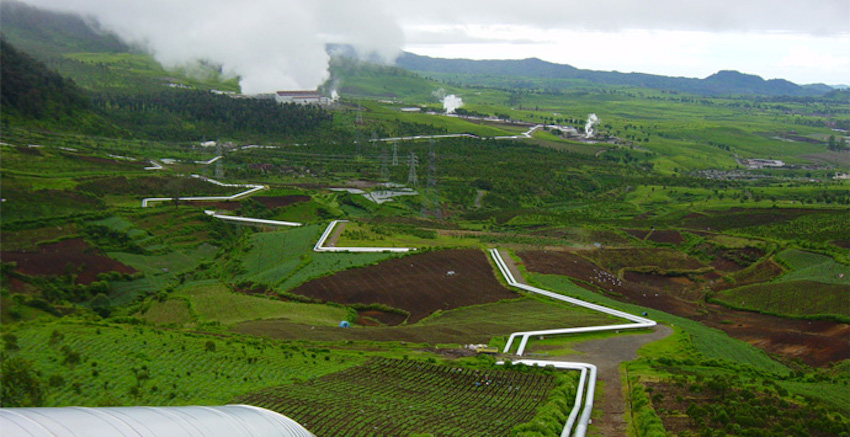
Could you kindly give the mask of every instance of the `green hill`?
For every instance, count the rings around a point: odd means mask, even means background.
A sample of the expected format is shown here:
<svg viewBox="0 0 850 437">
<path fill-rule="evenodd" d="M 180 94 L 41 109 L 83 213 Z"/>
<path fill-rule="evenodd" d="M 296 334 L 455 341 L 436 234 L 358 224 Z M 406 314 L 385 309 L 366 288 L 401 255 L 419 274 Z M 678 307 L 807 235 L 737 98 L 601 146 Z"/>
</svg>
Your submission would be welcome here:
<svg viewBox="0 0 850 437">
<path fill-rule="evenodd" d="M 519 60 L 478 60 L 433 58 L 405 52 L 395 61 L 398 66 L 414 71 L 473 75 L 521 77 L 553 79 L 566 79 L 579 80 L 595 84 L 618 85 L 626 85 L 706 95 L 734 95 L 738 94 L 776 96 L 802 96 L 821 95 L 832 89 L 825 86 L 808 86 L 804 87 L 779 79 L 765 81 L 761 77 L 733 71 L 722 71 L 703 79 L 664 76 L 641 73 L 626 73 L 588 70 L 579 69 L 569 65 L 557 64 L 534 58 Z"/>
</svg>

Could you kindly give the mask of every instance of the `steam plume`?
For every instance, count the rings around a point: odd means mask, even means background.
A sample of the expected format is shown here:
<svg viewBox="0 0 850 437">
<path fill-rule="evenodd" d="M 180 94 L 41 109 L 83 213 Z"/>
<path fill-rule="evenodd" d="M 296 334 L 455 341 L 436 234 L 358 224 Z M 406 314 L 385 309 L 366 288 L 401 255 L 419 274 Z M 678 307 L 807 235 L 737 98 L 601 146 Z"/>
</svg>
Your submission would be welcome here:
<svg viewBox="0 0 850 437">
<path fill-rule="evenodd" d="M 445 110 L 447 114 L 455 113 L 456 109 L 463 105 L 463 100 L 459 97 L 453 94 L 450 94 L 444 98 L 442 103 Z"/>
<path fill-rule="evenodd" d="M 328 55 L 324 46 L 330 42 L 352 44 L 360 54 L 376 53 L 388 61 L 393 61 L 402 45 L 403 33 L 395 19 L 388 14 L 387 0 L 361 0 L 356 2 L 329 0 L 157 0 L 131 1 L 98 0 L 25 0 L 34 5 L 92 16 L 106 28 L 115 32 L 128 41 L 143 45 L 167 68 L 184 65 L 201 60 L 221 65 L 225 73 L 239 76 L 243 93 L 249 94 L 288 89 L 314 89 L 328 78 Z"/>
<path fill-rule="evenodd" d="M 588 117 L 585 127 L 586 138 L 588 139 L 593 137 L 595 132 L 593 126 L 599 122 L 598 116 L 594 113 L 590 113 Z"/>
</svg>

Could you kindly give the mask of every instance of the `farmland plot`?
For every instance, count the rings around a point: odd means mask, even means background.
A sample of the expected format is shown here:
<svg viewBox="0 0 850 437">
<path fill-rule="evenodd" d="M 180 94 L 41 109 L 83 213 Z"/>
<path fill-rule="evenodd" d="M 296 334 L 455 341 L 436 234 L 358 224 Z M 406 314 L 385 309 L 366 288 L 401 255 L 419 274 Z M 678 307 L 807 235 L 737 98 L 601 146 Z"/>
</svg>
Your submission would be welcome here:
<svg viewBox="0 0 850 437">
<path fill-rule="evenodd" d="M 308 282 L 292 290 L 292 293 L 326 301 L 344 304 L 381 304 L 406 311 L 410 314 L 408 323 L 414 323 L 438 310 L 444 310 L 514 298 L 518 296 L 504 287 L 497 281 L 483 252 L 476 250 L 448 250 L 392 259 L 366 268 L 349 270 Z"/>
<path fill-rule="evenodd" d="M 362 365 L 304 383 L 284 386 L 263 390 L 237 398 L 237 402 L 255 405 L 277 411 L 294 419 L 317 435 L 338 436 L 399 436 L 417 432 L 445 436 L 485 436 L 508 435 L 512 427 L 531 420 L 537 408 L 545 402 L 550 392 L 555 386 L 555 379 L 551 375 L 500 370 L 479 370 L 423 363 L 411 360 L 376 358 Z"/>
</svg>

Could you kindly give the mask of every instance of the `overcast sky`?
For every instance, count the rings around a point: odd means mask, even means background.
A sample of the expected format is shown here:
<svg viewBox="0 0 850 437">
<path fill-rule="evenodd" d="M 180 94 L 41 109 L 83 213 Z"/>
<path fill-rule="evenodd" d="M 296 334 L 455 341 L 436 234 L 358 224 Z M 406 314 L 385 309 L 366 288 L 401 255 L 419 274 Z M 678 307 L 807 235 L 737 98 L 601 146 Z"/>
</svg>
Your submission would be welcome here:
<svg viewBox="0 0 850 437">
<path fill-rule="evenodd" d="M 25 0 L 31 4 L 89 14 L 127 38 L 145 42 L 161 62 L 172 65 L 197 57 L 215 60 L 242 77 L 245 92 L 293 88 L 313 88 L 327 78 L 327 59 L 322 46 L 327 42 L 352 43 L 365 50 L 377 50 L 389 58 L 400 50 L 438 57 L 485 59 L 519 59 L 533 57 L 586 69 L 638 72 L 701 78 L 727 68 L 771 78 L 784 78 L 797 83 L 850 84 L 850 0 L 591 0 L 137 0 Z"/>
</svg>

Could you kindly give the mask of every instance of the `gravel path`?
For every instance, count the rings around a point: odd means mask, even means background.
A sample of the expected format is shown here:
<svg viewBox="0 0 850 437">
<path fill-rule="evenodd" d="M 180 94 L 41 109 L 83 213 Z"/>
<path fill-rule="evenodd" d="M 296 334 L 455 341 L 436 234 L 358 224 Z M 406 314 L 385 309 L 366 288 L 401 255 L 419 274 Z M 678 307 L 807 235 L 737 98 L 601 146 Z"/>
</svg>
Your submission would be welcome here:
<svg viewBox="0 0 850 437">
<path fill-rule="evenodd" d="M 341 234 L 345 228 L 346 222 L 339 222 L 334 228 L 333 232 L 331 234 L 325 242 L 325 247 L 336 247 L 337 242 Z"/>
</svg>

